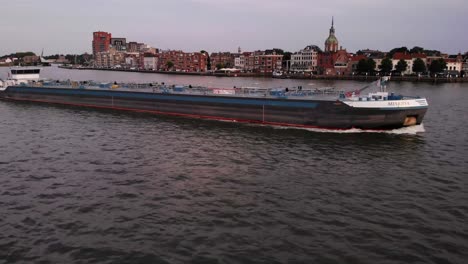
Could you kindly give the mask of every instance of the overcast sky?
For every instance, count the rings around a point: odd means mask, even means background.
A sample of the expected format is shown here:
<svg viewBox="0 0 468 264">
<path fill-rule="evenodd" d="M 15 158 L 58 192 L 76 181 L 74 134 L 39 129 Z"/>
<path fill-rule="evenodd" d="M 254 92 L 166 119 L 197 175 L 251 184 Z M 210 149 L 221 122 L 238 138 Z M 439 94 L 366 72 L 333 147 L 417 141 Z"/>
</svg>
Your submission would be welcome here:
<svg viewBox="0 0 468 264">
<path fill-rule="evenodd" d="M 198 51 L 204 49 L 210 52 L 223 51 L 236 51 L 239 46 L 245 51 L 273 48 L 281 48 L 288 51 L 296 51 L 310 44 L 315 44 L 323 48 L 330 27 L 331 17 L 335 17 L 336 35 L 341 46 L 352 52 L 368 48 L 386 51 L 395 47 L 406 46 L 410 48 L 416 45 L 429 49 L 436 49 L 451 53 L 468 52 L 468 0 L 282 0 L 75 0 L 2 0 L 0 11 L 0 54 L 6 54 L 18 51 L 32 51 L 39 53 L 43 48 L 45 55 L 60 53 L 91 53 L 92 32 L 100 30 L 112 33 L 113 37 L 126 37 L 128 41 L 143 42 L 162 49 L 180 49 L 186 51 Z"/>
</svg>

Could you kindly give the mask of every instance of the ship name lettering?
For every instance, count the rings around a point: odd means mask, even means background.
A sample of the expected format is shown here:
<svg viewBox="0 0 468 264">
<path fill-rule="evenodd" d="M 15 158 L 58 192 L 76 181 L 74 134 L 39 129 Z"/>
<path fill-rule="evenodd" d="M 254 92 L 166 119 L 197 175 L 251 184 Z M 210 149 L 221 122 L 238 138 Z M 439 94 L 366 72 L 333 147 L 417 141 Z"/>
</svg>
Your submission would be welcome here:
<svg viewBox="0 0 468 264">
<path fill-rule="evenodd" d="M 408 102 L 388 102 L 388 105 L 391 106 L 408 106 L 411 104 Z"/>
</svg>

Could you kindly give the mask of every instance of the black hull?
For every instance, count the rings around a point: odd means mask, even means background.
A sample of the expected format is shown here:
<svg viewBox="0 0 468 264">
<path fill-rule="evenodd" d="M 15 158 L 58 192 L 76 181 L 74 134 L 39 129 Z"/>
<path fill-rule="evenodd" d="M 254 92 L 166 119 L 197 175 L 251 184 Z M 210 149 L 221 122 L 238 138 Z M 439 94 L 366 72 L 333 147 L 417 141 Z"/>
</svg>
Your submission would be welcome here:
<svg viewBox="0 0 468 264">
<path fill-rule="evenodd" d="M 349 106 L 340 101 L 300 100 L 253 98 L 239 98 L 232 101 L 232 97 L 192 95 L 158 94 L 158 98 L 132 98 L 131 95 L 144 93 L 126 92 L 119 92 L 119 97 L 115 91 L 107 91 L 94 95 L 92 90 L 87 90 L 85 94 L 80 94 L 78 89 L 29 88 L 25 92 L 24 87 L 10 87 L 0 93 L 0 98 L 6 100 L 57 104 L 96 108 L 101 108 L 128 111 L 132 111 L 197 118 L 223 120 L 279 126 L 303 127 L 308 128 L 347 129 L 353 128 L 370 129 L 391 129 L 404 127 L 406 117 L 414 117 L 417 125 L 421 123 L 428 108 L 396 110 L 390 110 L 355 108 Z M 207 98 L 218 100 L 226 99 L 222 101 L 202 102 Z M 243 100 L 249 101 L 253 104 L 244 104 Z"/>
</svg>

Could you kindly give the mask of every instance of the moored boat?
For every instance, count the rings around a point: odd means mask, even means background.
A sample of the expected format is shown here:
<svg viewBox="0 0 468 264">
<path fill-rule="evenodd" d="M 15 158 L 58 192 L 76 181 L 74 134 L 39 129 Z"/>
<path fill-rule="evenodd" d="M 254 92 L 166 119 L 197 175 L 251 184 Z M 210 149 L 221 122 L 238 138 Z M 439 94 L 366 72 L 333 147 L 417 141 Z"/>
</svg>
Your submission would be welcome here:
<svg viewBox="0 0 468 264">
<path fill-rule="evenodd" d="M 338 129 L 360 128 L 365 129 L 390 129 L 421 124 L 429 104 L 425 98 L 396 95 L 382 90 L 361 95 L 362 90 L 352 92 L 338 91 L 332 88 L 320 89 L 304 89 L 300 86 L 289 88 L 279 88 L 269 89 L 250 87 L 215 88 L 187 85 L 169 85 L 162 83 L 136 84 L 124 83 L 107 83 L 39 80 L 38 71 L 11 69 L 11 78 L 0 82 L 0 99 L 12 101 L 21 101 L 120 110 L 208 119 L 233 121 L 278 126 Z"/>
</svg>

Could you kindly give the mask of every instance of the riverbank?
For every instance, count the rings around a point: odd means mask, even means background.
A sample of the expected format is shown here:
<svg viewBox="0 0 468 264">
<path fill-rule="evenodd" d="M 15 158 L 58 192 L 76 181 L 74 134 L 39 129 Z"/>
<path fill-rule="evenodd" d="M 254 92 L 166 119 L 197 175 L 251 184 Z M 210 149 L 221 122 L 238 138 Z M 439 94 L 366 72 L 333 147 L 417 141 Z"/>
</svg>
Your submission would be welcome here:
<svg viewBox="0 0 468 264">
<path fill-rule="evenodd" d="M 380 78 L 379 76 L 359 76 L 361 75 L 345 76 L 319 75 L 311 75 L 310 73 L 290 74 L 286 74 L 279 77 L 275 77 L 271 74 L 257 73 L 246 73 L 242 72 L 236 73 L 224 73 L 202 72 L 192 72 L 170 71 L 160 71 L 132 69 L 116 69 L 104 68 L 82 67 L 60 66 L 58 68 L 73 70 L 87 70 L 106 71 L 129 72 L 160 74 L 185 75 L 192 76 L 205 76 L 228 77 L 260 77 L 269 78 L 292 79 L 330 80 L 344 80 L 367 81 L 374 81 Z M 461 77 L 456 78 L 450 77 L 429 77 L 407 76 L 392 76 L 392 81 L 401 82 L 415 82 L 438 83 L 464 83 L 468 82 L 468 77 L 461 78 Z"/>
</svg>

